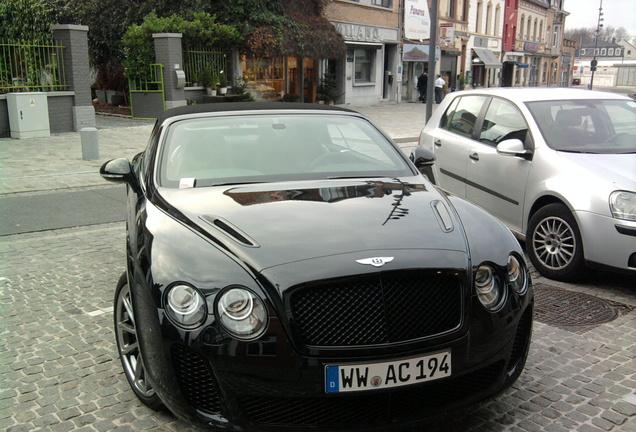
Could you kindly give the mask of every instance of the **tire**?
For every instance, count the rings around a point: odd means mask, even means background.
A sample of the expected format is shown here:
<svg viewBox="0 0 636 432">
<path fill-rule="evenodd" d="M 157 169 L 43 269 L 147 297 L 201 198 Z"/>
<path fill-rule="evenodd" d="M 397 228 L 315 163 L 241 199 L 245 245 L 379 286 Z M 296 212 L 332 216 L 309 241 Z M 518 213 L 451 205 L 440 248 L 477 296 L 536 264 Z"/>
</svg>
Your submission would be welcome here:
<svg viewBox="0 0 636 432">
<path fill-rule="evenodd" d="M 566 206 L 562 204 L 556 203 L 547 205 L 538 210 L 531 218 L 528 224 L 526 239 L 526 250 L 533 265 L 542 275 L 551 279 L 563 281 L 572 281 L 581 279 L 588 273 L 585 264 L 583 246 L 579 228 L 572 214 Z"/>
<path fill-rule="evenodd" d="M 126 274 L 124 271 L 117 284 L 114 302 L 114 327 L 116 338 L 118 352 L 124 371 L 126 377 L 133 391 L 139 400 L 151 409 L 158 410 L 163 408 L 163 404 L 154 390 L 146 380 L 142 354 L 138 343 L 134 313 L 132 306 L 130 289 L 129 288 Z"/>
</svg>

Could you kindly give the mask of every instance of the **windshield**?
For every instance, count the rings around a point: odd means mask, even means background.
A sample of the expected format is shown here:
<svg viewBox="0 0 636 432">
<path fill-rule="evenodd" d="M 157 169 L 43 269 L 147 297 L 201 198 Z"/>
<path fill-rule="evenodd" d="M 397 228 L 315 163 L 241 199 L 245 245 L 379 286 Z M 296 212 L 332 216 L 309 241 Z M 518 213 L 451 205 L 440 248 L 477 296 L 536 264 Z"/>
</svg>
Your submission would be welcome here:
<svg viewBox="0 0 636 432">
<path fill-rule="evenodd" d="M 553 101 L 527 102 L 527 105 L 539 126 L 547 144 L 550 148 L 561 151 L 586 153 L 613 154 L 636 153 L 636 102 L 629 100 L 559 100 Z"/>
<path fill-rule="evenodd" d="M 205 118 L 179 121 L 170 126 L 160 152 L 157 178 L 160 186 L 178 188 L 293 180 L 370 177 L 399 177 L 413 174 L 405 159 L 377 129 L 364 119 L 342 115 L 319 115 L 315 114 L 281 115 L 263 114 Z"/>
</svg>

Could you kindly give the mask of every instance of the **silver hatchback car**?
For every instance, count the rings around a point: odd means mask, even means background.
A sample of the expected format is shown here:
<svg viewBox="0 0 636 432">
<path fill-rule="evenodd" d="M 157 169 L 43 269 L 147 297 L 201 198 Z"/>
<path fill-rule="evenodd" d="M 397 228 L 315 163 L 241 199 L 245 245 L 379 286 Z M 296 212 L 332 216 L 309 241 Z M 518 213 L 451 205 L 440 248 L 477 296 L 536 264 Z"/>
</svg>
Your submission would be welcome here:
<svg viewBox="0 0 636 432">
<path fill-rule="evenodd" d="M 503 89 L 499 88 L 449 93 L 420 134 L 419 146 L 433 151 L 436 156 L 431 175 L 440 188 L 477 204 L 504 222 L 521 240 L 525 240 L 528 255 L 536 269 L 546 277 L 559 280 L 574 280 L 584 275 L 587 267 L 604 267 L 636 274 L 636 102 L 622 95 L 594 91 L 560 88 Z"/>
</svg>

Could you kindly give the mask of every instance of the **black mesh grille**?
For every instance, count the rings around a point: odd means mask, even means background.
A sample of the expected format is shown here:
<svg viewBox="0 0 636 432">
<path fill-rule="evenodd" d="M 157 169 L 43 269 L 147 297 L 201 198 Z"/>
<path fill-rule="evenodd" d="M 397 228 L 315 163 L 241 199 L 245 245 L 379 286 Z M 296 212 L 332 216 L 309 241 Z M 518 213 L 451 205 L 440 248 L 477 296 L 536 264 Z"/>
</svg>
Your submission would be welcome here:
<svg viewBox="0 0 636 432">
<path fill-rule="evenodd" d="M 517 364 L 524 354 L 527 348 L 531 330 L 532 322 L 532 309 L 529 307 L 520 319 L 515 336 L 508 368 L 510 370 L 517 366 Z"/>
<path fill-rule="evenodd" d="M 205 412 L 215 414 L 220 412 L 220 404 L 216 386 L 209 367 L 203 357 L 189 349 L 180 345 L 175 345 L 172 350 L 173 360 L 178 380 L 185 395 L 189 403 L 195 408 Z"/>
<path fill-rule="evenodd" d="M 503 362 L 498 362 L 485 368 L 457 378 L 448 378 L 426 384 L 405 388 L 388 393 L 375 394 L 371 391 L 348 395 L 326 396 L 318 398 L 284 398 L 247 396 L 239 398 L 240 407 L 246 417 L 257 423 L 272 425 L 321 426 L 374 425 L 412 418 L 417 418 L 434 414 L 442 406 L 468 399 L 487 390 L 494 384 L 502 370 Z"/>
<path fill-rule="evenodd" d="M 402 272 L 367 278 L 359 278 L 315 286 L 306 286 L 295 291 L 291 298 L 292 316 L 305 346 L 354 346 L 383 344 L 411 340 L 435 335 L 457 328 L 461 322 L 462 304 L 461 286 L 458 278 L 449 275 L 414 272 Z"/>
</svg>

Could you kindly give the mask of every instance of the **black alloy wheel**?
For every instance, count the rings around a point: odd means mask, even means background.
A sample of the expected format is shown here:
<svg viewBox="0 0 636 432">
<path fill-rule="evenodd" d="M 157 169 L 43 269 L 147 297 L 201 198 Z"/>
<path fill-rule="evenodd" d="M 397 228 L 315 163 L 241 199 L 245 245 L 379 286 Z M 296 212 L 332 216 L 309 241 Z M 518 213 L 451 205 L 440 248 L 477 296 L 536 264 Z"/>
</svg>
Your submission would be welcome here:
<svg viewBox="0 0 636 432">
<path fill-rule="evenodd" d="M 114 303 L 114 325 L 119 356 L 127 379 L 132 389 L 139 400 L 149 407 L 156 410 L 162 408 L 163 404 L 154 390 L 146 379 L 142 355 L 138 342 L 136 329 L 137 324 L 135 318 L 131 298 L 131 294 L 127 279 L 126 272 L 120 278 L 117 284 Z"/>
<path fill-rule="evenodd" d="M 580 231 L 574 217 L 566 206 L 557 202 L 543 207 L 536 212 L 529 221 L 526 238 L 526 248 L 530 259 L 536 269 L 543 275 L 551 279 L 565 281 L 572 281 L 580 279 L 587 274 Z"/>
</svg>

